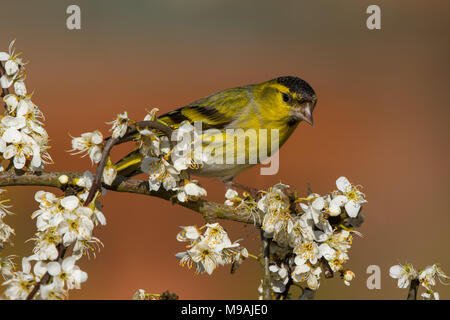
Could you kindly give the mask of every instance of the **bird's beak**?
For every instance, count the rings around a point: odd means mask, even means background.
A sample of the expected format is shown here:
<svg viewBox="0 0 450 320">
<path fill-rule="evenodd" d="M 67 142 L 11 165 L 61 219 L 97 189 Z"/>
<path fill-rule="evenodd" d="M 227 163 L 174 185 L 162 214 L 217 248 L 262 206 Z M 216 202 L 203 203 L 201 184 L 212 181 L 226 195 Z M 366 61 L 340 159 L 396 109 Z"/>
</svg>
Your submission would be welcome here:
<svg viewBox="0 0 450 320">
<path fill-rule="evenodd" d="M 295 108 L 293 112 L 295 117 L 299 119 L 299 120 L 303 120 L 310 124 L 312 126 L 314 126 L 314 123 L 312 114 L 313 108 L 313 104 L 310 102 L 305 102 L 307 103 L 302 103 L 299 108 Z"/>
<path fill-rule="evenodd" d="M 313 128 L 314 124 L 312 113 L 312 104 L 310 103 L 306 103 L 306 105 L 303 109 L 303 116 L 304 114 L 303 120 L 304 120 L 308 123 L 309 123 Z"/>
</svg>

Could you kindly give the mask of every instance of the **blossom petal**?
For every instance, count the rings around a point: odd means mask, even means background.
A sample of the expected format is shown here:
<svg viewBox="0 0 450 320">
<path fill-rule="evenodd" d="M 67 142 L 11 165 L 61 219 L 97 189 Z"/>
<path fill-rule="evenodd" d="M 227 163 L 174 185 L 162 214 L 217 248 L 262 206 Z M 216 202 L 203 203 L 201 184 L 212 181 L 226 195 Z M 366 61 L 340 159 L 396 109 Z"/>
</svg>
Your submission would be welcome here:
<svg viewBox="0 0 450 320">
<path fill-rule="evenodd" d="M 343 195 L 339 195 L 337 196 L 331 200 L 330 205 L 335 206 L 340 206 L 340 207 L 344 205 L 348 202 L 348 200 L 347 196 Z"/>
<path fill-rule="evenodd" d="M 6 74 L 4 75 L 0 78 L 0 84 L 2 88 L 8 88 L 12 85 L 13 81 L 13 78 L 8 77 Z"/>
<path fill-rule="evenodd" d="M 238 192 L 232 189 L 227 189 L 226 193 L 225 194 L 225 198 L 229 199 L 233 199 L 234 197 L 238 196 Z"/>
<path fill-rule="evenodd" d="M 9 159 L 16 155 L 16 151 L 17 151 L 15 146 L 13 145 L 9 145 L 5 150 L 3 154 L 4 159 Z"/>
<path fill-rule="evenodd" d="M 2 61 L 2 62 L 7 60 L 11 57 L 10 56 L 8 53 L 4 52 L 0 52 L 0 61 Z"/>
<path fill-rule="evenodd" d="M 319 197 L 313 201 L 312 206 L 315 210 L 319 210 L 319 211 L 323 209 L 325 205 L 325 200 L 321 197 Z"/>
<path fill-rule="evenodd" d="M 400 277 L 398 281 L 398 287 L 402 289 L 407 288 L 409 286 L 409 282 L 410 282 L 408 277 L 409 276 L 405 275 L 401 277 Z"/>
<path fill-rule="evenodd" d="M 15 128 L 8 128 L 3 135 L 3 138 L 6 142 L 11 143 L 17 144 L 18 143 L 22 140 L 22 134 Z"/>
<path fill-rule="evenodd" d="M 11 60 L 7 60 L 5 64 L 5 68 L 6 74 L 10 76 L 18 72 L 19 68 L 18 64 L 15 61 Z"/>
<path fill-rule="evenodd" d="M 342 192 L 347 193 L 351 191 L 351 184 L 347 178 L 345 177 L 341 177 L 336 180 L 336 185 L 338 189 Z"/>
<path fill-rule="evenodd" d="M 0 152 L 3 153 L 5 151 L 6 147 L 6 143 L 3 138 L 0 138 Z"/>
<path fill-rule="evenodd" d="M 14 89 L 17 95 L 20 96 L 26 96 L 27 92 L 26 86 L 25 85 L 23 81 L 16 81 L 14 84 Z M 18 70 L 18 67 L 16 62 L 16 64 L 17 70 Z M 10 73 L 13 74 L 18 71 L 14 72 Z"/>
<path fill-rule="evenodd" d="M 22 270 L 23 272 L 28 274 L 29 272 L 30 274 L 31 269 L 31 265 L 29 261 L 30 259 L 26 257 L 25 256 L 22 260 Z"/>
<path fill-rule="evenodd" d="M 329 210 L 330 216 L 336 216 L 340 215 L 341 211 L 341 210 L 340 206 L 332 203 L 330 203 Z"/>
<path fill-rule="evenodd" d="M 87 273 L 83 271 L 79 270 L 75 270 L 73 273 L 73 276 L 76 282 L 79 283 L 83 283 L 87 281 L 88 277 Z"/>
<path fill-rule="evenodd" d="M 97 219 L 101 225 L 106 225 L 106 219 L 102 212 L 97 210 L 95 210 L 95 215 Z"/>
<path fill-rule="evenodd" d="M 99 144 L 103 142 L 103 138 L 102 134 L 99 131 L 95 131 L 92 133 L 91 140 L 94 144 Z"/>
<path fill-rule="evenodd" d="M 14 166 L 17 169 L 21 169 L 25 166 L 26 160 L 26 158 L 24 154 L 22 153 L 18 154 L 17 153 L 13 160 Z"/>
<path fill-rule="evenodd" d="M 42 160 L 40 156 L 39 152 L 34 152 L 34 154 L 31 161 L 30 165 L 35 168 L 39 168 L 41 166 Z"/>
<path fill-rule="evenodd" d="M 206 195 L 206 190 L 194 183 L 187 183 L 184 188 L 186 194 L 197 197 Z"/>
<path fill-rule="evenodd" d="M 40 277 L 44 275 L 47 272 L 46 263 L 42 262 L 43 261 L 38 261 L 35 265 L 33 269 L 33 271 L 35 275 Z"/>
<path fill-rule="evenodd" d="M 188 198 L 185 192 L 183 191 L 179 192 L 178 191 L 177 198 L 180 203 L 181 202 L 185 202 L 189 199 Z"/>
<path fill-rule="evenodd" d="M 361 205 L 356 202 L 352 200 L 345 204 L 345 208 L 347 213 L 349 216 L 349 217 L 354 218 L 358 215 L 359 211 L 360 211 Z"/>
<path fill-rule="evenodd" d="M 12 94 L 8 94 L 8 95 L 4 97 L 4 101 L 7 105 L 8 106 L 14 110 L 18 105 L 18 99 L 16 95 Z"/>
<path fill-rule="evenodd" d="M 62 263 L 62 269 L 65 273 L 66 272 L 70 273 L 73 269 L 75 265 L 75 263 L 78 259 L 78 258 L 74 256 L 70 256 L 70 257 L 65 258 Z"/>
<path fill-rule="evenodd" d="M 395 265 L 390 267 L 389 272 L 390 277 L 397 279 L 401 277 L 403 272 L 403 267 L 399 265 Z"/>
<path fill-rule="evenodd" d="M 55 276 L 61 273 L 61 267 L 60 263 L 56 262 L 51 262 L 46 265 L 47 270 L 50 275 Z"/>
<path fill-rule="evenodd" d="M 1 121 L 2 124 L 7 128 L 15 129 L 17 130 L 25 127 L 26 125 L 26 119 L 22 116 L 13 117 L 11 116 L 5 116 Z"/>
<path fill-rule="evenodd" d="M 61 200 L 61 205 L 67 210 L 71 211 L 75 209 L 79 204 L 79 200 L 77 196 L 72 195 L 66 197 Z"/>
<path fill-rule="evenodd" d="M 302 265 L 297 265 L 294 270 L 294 273 L 299 274 L 305 273 L 309 271 L 310 269 L 310 267 L 306 264 L 300 264 Z"/>
</svg>

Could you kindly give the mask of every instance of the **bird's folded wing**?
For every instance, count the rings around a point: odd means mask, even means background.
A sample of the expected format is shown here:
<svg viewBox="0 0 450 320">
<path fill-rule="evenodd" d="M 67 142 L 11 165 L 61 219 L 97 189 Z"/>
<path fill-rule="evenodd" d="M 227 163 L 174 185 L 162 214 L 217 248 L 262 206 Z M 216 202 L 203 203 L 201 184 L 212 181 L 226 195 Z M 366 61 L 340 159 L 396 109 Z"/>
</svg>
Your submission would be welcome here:
<svg viewBox="0 0 450 320">
<path fill-rule="evenodd" d="M 245 107 L 249 105 L 249 101 L 246 88 L 234 88 L 236 89 L 226 90 L 196 101 L 186 106 L 170 112 L 159 117 L 158 120 L 172 127 L 177 128 L 179 124 L 186 120 L 193 124 L 195 121 L 202 122 L 203 130 L 215 128 L 220 130 L 225 128 L 236 119 Z"/>
</svg>

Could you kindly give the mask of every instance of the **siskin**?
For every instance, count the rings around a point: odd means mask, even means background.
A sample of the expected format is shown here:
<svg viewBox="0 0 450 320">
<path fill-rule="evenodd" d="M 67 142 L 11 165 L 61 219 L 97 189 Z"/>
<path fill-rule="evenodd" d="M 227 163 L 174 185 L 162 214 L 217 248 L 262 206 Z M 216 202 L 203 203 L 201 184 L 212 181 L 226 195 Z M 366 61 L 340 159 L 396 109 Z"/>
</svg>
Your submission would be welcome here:
<svg viewBox="0 0 450 320">
<path fill-rule="evenodd" d="M 308 83 L 297 77 L 285 76 L 261 83 L 233 88 L 221 91 L 200 99 L 190 104 L 162 115 L 157 120 L 173 128 L 177 128 L 179 124 L 185 121 L 201 123 L 203 132 L 210 132 L 204 134 L 204 140 L 217 142 L 208 144 L 214 150 L 213 155 L 214 161 L 190 172 L 196 176 L 219 177 L 226 183 L 232 181 L 235 176 L 244 170 L 268 158 L 284 144 L 301 121 L 305 121 L 312 126 L 313 122 L 312 114 L 316 104 L 317 98 L 313 89 Z M 118 162 L 116 166 L 119 175 L 130 176 L 139 172 L 140 164 L 143 156 L 136 150 Z M 227 147 L 234 151 L 232 155 L 235 161 L 229 161 L 229 153 L 226 155 Z M 275 142 L 270 133 L 273 128 L 279 133 Z M 237 138 L 227 139 L 228 132 L 233 132 Z M 256 139 L 251 141 L 251 131 Z M 218 142 L 222 143 L 222 148 L 217 147 Z M 256 161 L 251 155 L 257 155 Z"/>
</svg>

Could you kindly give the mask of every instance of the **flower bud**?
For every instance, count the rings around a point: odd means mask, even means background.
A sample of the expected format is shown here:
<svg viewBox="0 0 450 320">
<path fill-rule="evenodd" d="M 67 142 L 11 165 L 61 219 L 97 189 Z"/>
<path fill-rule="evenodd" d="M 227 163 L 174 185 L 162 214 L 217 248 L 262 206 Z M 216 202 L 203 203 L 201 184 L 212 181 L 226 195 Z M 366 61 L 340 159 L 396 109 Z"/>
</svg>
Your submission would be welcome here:
<svg viewBox="0 0 450 320">
<path fill-rule="evenodd" d="M 355 273 L 350 270 L 345 270 L 343 273 L 343 277 L 345 285 L 349 286 L 351 281 L 356 277 Z"/>
<path fill-rule="evenodd" d="M 62 175 L 58 177 L 58 181 L 63 185 L 67 184 L 69 180 L 69 177 L 66 175 Z"/>
</svg>

